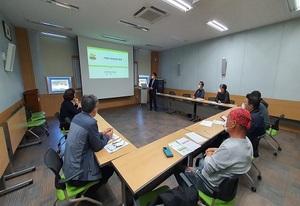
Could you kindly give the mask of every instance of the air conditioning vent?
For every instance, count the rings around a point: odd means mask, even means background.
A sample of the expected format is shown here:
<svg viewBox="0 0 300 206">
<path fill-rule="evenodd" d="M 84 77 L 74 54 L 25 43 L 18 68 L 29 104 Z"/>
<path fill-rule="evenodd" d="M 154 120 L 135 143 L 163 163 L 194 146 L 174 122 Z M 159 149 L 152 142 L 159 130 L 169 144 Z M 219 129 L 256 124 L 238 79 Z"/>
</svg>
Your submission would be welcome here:
<svg viewBox="0 0 300 206">
<path fill-rule="evenodd" d="M 143 21 L 145 21 L 152 24 L 153 23 L 161 19 L 167 15 L 168 14 L 164 11 L 162 11 L 162 10 L 152 6 L 148 7 L 146 7 L 144 6 L 133 15 L 134 17 Z"/>
</svg>

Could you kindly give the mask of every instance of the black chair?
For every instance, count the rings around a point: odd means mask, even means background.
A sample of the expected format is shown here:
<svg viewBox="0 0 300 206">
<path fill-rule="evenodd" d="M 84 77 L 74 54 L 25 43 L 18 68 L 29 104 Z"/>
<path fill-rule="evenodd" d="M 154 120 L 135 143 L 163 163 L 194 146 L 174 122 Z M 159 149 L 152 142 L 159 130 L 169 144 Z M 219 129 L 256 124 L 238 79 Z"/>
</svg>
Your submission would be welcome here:
<svg viewBox="0 0 300 206">
<path fill-rule="evenodd" d="M 61 176 L 60 173 L 61 169 L 63 165 L 63 161 L 61 157 L 51 148 L 46 153 L 44 157 L 44 162 L 47 167 L 55 174 L 55 182 L 54 180 L 56 191 L 57 199 L 54 203 L 53 205 L 57 205 L 58 200 L 63 201 L 67 200 L 66 201 L 70 203 L 72 203 L 76 202 L 76 206 L 79 202 L 83 201 L 87 201 L 102 206 L 102 203 L 88 197 L 84 197 L 85 192 L 92 186 L 98 183 L 100 181 L 95 181 L 91 182 L 86 185 L 81 187 L 77 187 L 71 186 L 68 182 L 79 175 L 83 173 L 83 169 L 73 175 L 72 177 L 66 179 L 63 174 Z"/>
<path fill-rule="evenodd" d="M 184 97 L 186 97 L 191 98 L 191 94 L 185 93 L 181 95 Z"/>
<path fill-rule="evenodd" d="M 202 191 L 198 190 L 198 194 L 201 200 L 199 200 L 198 205 L 203 205 L 202 202 L 205 202 L 205 204 L 213 206 L 216 205 L 216 206 L 220 205 L 225 206 L 233 206 L 234 204 L 237 191 L 239 176 L 241 175 L 237 175 L 233 177 L 229 178 L 225 178 L 218 187 L 215 187 L 211 185 L 201 173 L 199 170 L 196 174 L 198 175 L 198 176 L 203 182 L 207 187 L 209 191 L 214 195 L 210 196 L 209 196 L 203 193 Z M 187 186 L 191 184 L 186 176 L 182 173 L 180 173 L 180 176 L 184 175 L 187 178 L 181 178 L 186 182 Z"/>
<path fill-rule="evenodd" d="M 253 157 L 251 162 L 253 167 L 257 170 L 258 174 L 257 179 L 260 180 L 262 179 L 261 172 L 258 168 L 254 163 L 257 159 L 259 156 L 259 151 L 258 149 L 260 140 L 265 137 L 266 134 L 262 134 L 264 135 L 259 136 L 256 141 L 252 141 L 253 151 Z M 252 183 L 251 190 L 251 191 L 256 192 L 256 189 L 255 184 L 253 180 L 247 172 L 246 175 L 251 182 Z"/>
<path fill-rule="evenodd" d="M 66 120 L 64 121 L 65 122 L 61 121 L 60 114 L 61 113 L 57 112 L 54 114 L 55 116 L 59 121 L 60 125 L 59 124 L 60 130 L 60 131 L 63 135 L 59 140 L 58 144 L 58 148 L 57 153 L 59 154 L 61 153 L 61 149 L 62 145 L 66 142 L 68 132 L 70 131 L 65 129 L 65 125 L 70 124 L 71 121 L 70 120 L 67 116 Z"/>
<path fill-rule="evenodd" d="M 273 155 L 276 156 L 277 156 L 277 150 L 281 152 L 282 148 L 281 149 L 280 145 L 276 139 L 274 137 L 278 135 L 279 130 L 279 126 L 280 120 L 284 119 L 285 115 L 283 114 L 278 117 L 270 117 L 270 126 L 268 130 L 266 130 L 266 134 L 272 139 L 274 140 L 277 145 L 277 149 L 276 148 L 270 141 L 266 138 L 267 136 L 264 137 L 264 140 L 268 142 L 273 148 L 274 150 Z"/>
<path fill-rule="evenodd" d="M 208 101 L 215 101 L 215 97 L 208 97 Z"/>
<path fill-rule="evenodd" d="M 230 100 L 230 104 L 235 104 L 235 101 L 234 100 Z"/>
<path fill-rule="evenodd" d="M 177 94 L 173 91 L 171 91 L 170 90 L 169 95 L 175 95 Z"/>
</svg>

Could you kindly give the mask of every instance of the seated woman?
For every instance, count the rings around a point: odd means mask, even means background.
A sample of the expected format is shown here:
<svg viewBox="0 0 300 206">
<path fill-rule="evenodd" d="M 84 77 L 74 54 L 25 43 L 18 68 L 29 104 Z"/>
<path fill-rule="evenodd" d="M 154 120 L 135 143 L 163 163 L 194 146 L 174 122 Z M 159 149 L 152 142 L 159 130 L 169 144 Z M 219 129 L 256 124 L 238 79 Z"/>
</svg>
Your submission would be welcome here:
<svg viewBox="0 0 300 206">
<path fill-rule="evenodd" d="M 225 84 L 221 84 L 219 88 L 219 90 L 215 99 L 216 102 L 221 103 L 228 103 L 229 105 L 230 101 L 230 96 L 228 92 L 227 91 L 227 86 Z"/>
<path fill-rule="evenodd" d="M 201 173 L 206 180 L 213 186 L 217 187 L 226 178 L 244 174 L 250 170 L 251 166 L 251 161 L 253 154 L 253 150 L 252 145 L 250 141 L 246 136 L 246 132 L 251 126 L 251 117 L 250 112 L 242 108 L 237 108 L 230 111 L 224 126 L 226 131 L 230 134 L 230 138 L 226 139 L 218 148 L 208 148 L 205 153 L 205 157 L 201 163 L 197 168 L 193 168 L 189 167 L 187 168 L 180 166 L 175 169 L 175 176 L 180 186 L 185 187 L 187 186 L 181 178 L 179 174 L 183 172 L 197 189 L 201 190 L 204 193 L 209 196 L 213 196 L 209 190 L 197 175 L 197 170 Z"/>
<path fill-rule="evenodd" d="M 60 118 L 62 122 L 65 122 L 59 126 L 62 129 L 69 130 L 70 124 L 71 123 L 66 122 L 66 118 L 68 117 L 70 121 L 72 120 L 75 115 L 81 112 L 81 107 L 79 103 L 78 99 L 75 98 L 75 90 L 71 88 L 70 88 L 66 90 L 63 96 L 64 100 L 61 104 L 60 113 Z"/>
</svg>

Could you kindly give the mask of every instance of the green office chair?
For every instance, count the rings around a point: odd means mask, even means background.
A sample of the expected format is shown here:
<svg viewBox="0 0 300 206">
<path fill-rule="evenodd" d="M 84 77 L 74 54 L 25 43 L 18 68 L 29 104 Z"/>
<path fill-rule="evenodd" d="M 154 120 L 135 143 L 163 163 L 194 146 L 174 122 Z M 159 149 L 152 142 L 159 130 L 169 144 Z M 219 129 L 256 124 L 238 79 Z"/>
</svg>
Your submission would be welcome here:
<svg viewBox="0 0 300 206">
<path fill-rule="evenodd" d="M 159 194 L 161 194 L 165 192 L 170 189 L 169 187 L 165 185 L 166 186 L 162 186 L 152 191 L 147 193 L 140 196 L 139 199 L 134 202 L 134 206 L 147 206 L 148 203 L 155 200 Z"/>
<path fill-rule="evenodd" d="M 25 107 L 27 120 L 31 120 L 35 121 L 36 120 L 45 119 L 45 113 L 44 111 L 32 113 L 30 109 L 27 104 L 23 103 L 24 107 Z"/>
<path fill-rule="evenodd" d="M 277 145 L 277 149 L 266 137 L 265 135 L 264 140 L 272 146 L 274 150 L 273 155 L 276 156 L 277 156 L 277 150 L 280 151 L 282 150 L 279 143 L 278 142 L 274 137 L 277 135 L 278 135 L 279 129 L 279 124 L 280 120 L 284 119 L 285 115 L 283 114 L 278 117 L 279 118 L 270 117 L 270 121 L 271 119 L 273 123 L 270 123 L 270 127 L 266 132 L 271 139 L 273 139 Z"/>
<path fill-rule="evenodd" d="M 64 175 L 60 175 L 60 171 L 62 167 L 63 163 L 63 161 L 61 157 L 51 148 L 46 153 L 44 157 L 44 162 L 47 167 L 55 174 L 55 183 L 57 199 L 54 203 L 53 205 L 56 206 L 58 201 L 66 201 L 70 203 L 76 203 L 75 205 L 79 204 L 79 202 L 84 201 L 86 201 L 102 206 L 102 203 L 88 197 L 84 197 L 85 192 L 92 186 L 98 183 L 98 181 L 95 181 L 91 182 L 84 186 L 80 187 L 75 187 L 68 184 L 69 181 L 81 174 L 82 174 L 83 170 L 81 170 L 75 174 L 71 177 L 66 179 Z"/>
<path fill-rule="evenodd" d="M 233 206 L 235 201 L 235 198 L 237 191 L 239 176 L 241 175 L 237 175 L 233 177 L 229 178 L 229 177 L 224 179 L 218 187 L 215 187 L 211 185 L 201 173 L 202 172 L 197 172 L 198 177 L 200 178 L 207 187 L 209 191 L 214 195 L 211 196 L 207 195 L 201 191 L 199 189 L 198 191 L 198 195 L 200 199 L 198 202 L 199 206 L 207 205 L 214 206 Z M 188 177 L 183 174 L 185 173 L 180 173 L 180 175 L 189 188 L 192 184 Z"/>
<path fill-rule="evenodd" d="M 198 205 L 202 205 L 201 200 L 206 204 L 212 206 L 233 206 L 235 201 L 235 198 L 237 191 L 239 176 L 235 176 L 231 178 L 225 178 L 217 188 L 213 186 L 204 178 L 200 172 L 199 171 L 198 175 L 204 183 L 211 191 L 213 195 L 212 197 L 205 194 L 202 191 L 198 190 L 198 194 L 200 198 Z"/>
</svg>

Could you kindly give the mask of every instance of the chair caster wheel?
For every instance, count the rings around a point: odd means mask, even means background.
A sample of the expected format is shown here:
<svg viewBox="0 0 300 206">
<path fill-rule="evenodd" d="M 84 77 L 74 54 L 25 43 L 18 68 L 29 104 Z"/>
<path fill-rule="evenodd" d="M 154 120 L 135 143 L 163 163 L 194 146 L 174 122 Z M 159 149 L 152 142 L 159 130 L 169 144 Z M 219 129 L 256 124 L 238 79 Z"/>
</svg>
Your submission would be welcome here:
<svg viewBox="0 0 300 206">
<path fill-rule="evenodd" d="M 254 192 L 256 192 L 256 188 L 255 187 L 251 187 L 251 191 Z"/>
<path fill-rule="evenodd" d="M 278 151 L 281 151 L 283 149 L 280 147 L 278 147 Z"/>
<path fill-rule="evenodd" d="M 277 152 L 274 152 L 273 155 L 276 156 L 277 156 Z"/>
<path fill-rule="evenodd" d="M 258 175 L 257 178 L 259 180 L 263 179 L 262 178 L 261 175 Z"/>
</svg>

